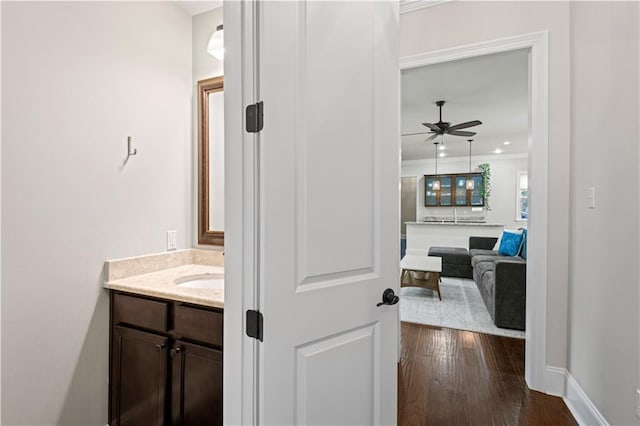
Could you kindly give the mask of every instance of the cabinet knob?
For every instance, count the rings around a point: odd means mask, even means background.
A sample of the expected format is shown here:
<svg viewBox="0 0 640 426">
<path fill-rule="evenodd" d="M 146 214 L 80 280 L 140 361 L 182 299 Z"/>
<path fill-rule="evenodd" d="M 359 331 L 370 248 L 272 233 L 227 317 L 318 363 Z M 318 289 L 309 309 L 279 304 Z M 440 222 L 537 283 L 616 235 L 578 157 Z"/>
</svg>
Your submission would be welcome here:
<svg viewBox="0 0 640 426">
<path fill-rule="evenodd" d="M 181 347 L 176 347 L 172 349 L 171 348 L 170 355 L 172 357 L 174 357 L 183 350 L 182 349 Z"/>
<path fill-rule="evenodd" d="M 157 344 L 156 347 L 158 351 L 160 351 L 164 349 L 166 345 L 164 344 Z"/>
</svg>

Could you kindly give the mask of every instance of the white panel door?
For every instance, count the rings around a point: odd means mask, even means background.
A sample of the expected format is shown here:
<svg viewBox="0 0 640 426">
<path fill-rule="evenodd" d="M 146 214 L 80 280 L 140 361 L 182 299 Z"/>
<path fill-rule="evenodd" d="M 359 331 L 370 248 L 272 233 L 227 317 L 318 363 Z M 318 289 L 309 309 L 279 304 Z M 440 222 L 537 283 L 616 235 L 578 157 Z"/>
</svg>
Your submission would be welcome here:
<svg viewBox="0 0 640 426">
<path fill-rule="evenodd" d="M 264 342 L 259 345 L 258 392 L 259 423 L 271 425 L 303 424 L 336 425 L 396 424 L 397 416 L 398 305 L 376 307 L 386 287 L 398 291 L 399 263 L 399 131 L 398 2 L 295 2 L 260 2 L 258 9 L 258 99 L 264 101 L 264 128 L 259 136 L 260 162 L 260 309 L 264 316 Z"/>
</svg>

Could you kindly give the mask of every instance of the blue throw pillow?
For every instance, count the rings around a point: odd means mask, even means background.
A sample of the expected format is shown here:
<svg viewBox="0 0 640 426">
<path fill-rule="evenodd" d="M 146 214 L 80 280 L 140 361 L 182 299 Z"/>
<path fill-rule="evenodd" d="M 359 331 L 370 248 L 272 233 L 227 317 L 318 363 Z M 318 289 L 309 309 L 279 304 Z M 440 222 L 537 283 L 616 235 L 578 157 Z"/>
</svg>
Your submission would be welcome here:
<svg viewBox="0 0 640 426">
<path fill-rule="evenodd" d="M 516 256 L 520 250 L 520 246 L 522 242 L 523 236 L 522 234 L 518 234 L 504 231 L 506 232 L 503 232 L 499 250 L 498 249 L 499 254 L 509 256 Z"/>
<path fill-rule="evenodd" d="M 523 235 L 523 237 L 521 245 L 520 254 L 521 257 L 526 260 L 527 258 L 527 229 L 523 229 L 522 237 Z"/>
</svg>

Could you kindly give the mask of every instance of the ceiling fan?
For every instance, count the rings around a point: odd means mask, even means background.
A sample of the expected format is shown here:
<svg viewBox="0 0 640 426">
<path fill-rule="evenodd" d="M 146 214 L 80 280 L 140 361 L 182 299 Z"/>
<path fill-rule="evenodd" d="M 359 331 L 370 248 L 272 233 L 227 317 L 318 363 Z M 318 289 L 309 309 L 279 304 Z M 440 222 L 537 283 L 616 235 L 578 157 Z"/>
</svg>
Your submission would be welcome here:
<svg viewBox="0 0 640 426">
<path fill-rule="evenodd" d="M 455 136 L 460 136 L 467 137 L 474 136 L 477 132 L 463 131 L 460 130 L 483 124 L 478 120 L 470 121 L 453 125 L 448 122 L 442 121 L 442 107 L 445 103 L 445 101 L 441 100 L 436 102 L 439 109 L 439 121 L 436 123 L 421 123 L 431 131 L 427 132 L 423 132 L 406 134 L 402 134 L 402 136 L 407 136 L 425 134 L 431 134 L 431 136 L 424 141 L 429 142 L 437 137 L 437 136 L 447 134 Z"/>
</svg>

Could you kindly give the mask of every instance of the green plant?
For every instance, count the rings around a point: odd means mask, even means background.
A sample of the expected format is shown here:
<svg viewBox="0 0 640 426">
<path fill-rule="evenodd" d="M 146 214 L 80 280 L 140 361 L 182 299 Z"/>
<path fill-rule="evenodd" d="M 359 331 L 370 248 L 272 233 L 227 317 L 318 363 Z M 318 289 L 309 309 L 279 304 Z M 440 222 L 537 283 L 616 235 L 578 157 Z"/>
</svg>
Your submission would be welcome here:
<svg viewBox="0 0 640 426">
<path fill-rule="evenodd" d="M 481 192 L 482 197 L 484 198 L 486 210 L 491 210 L 489 201 L 491 193 L 491 176 L 490 165 L 487 163 L 482 163 L 477 166 L 480 170 L 483 178 Z"/>
</svg>

